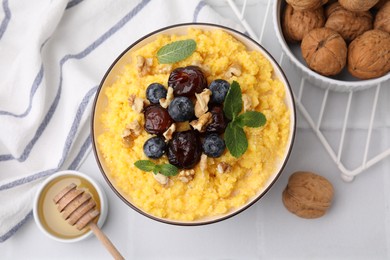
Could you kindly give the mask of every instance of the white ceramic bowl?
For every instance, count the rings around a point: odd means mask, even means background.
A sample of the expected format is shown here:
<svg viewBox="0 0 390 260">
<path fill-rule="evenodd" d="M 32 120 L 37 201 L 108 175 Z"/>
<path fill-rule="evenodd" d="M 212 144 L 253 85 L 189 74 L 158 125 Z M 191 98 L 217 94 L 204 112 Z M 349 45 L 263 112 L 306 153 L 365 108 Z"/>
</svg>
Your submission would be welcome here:
<svg viewBox="0 0 390 260">
<path fill-rule="evenodd" d="M 275 0 L 273 7 L 273 21 L 275 32 L 279 42 L 280 43 L 285 54 L 290 60 L 297 70 L 301 72 L 303 77 L 307 78 L 310 82 L 319 87 L 328 88 L 332 90 L 345 92 L 348 91 L 360 90 L 375 86 L 390 79 L 390 73 L 378 78 L 366 80 L 361 80 L 350 75 L 346 68 L 338 75 L 333 77 L 327 77 L 317 73 L 317 72 L 311 70 L 306 64 L 302 56 L 301 51 L 300 44 L 296 43 L 294 44 L 288 43 L 284 38 L 281 23 L 281 19 L 286 2 L 285 0 Z"/>
<path fill-rule="evenodd" d="M 100 201 L 100 214 L 98 217 L 97 225 L 101 228 L 106 220 L 108 209 L 107 199 L 105 194 L 103 190 L 98 183 L 88 176 L 80 172 L 76 171 L 69 170 L 65 170 L 56 173 L 47 178 L 41 185 L 38 189 L 34 199 L 33 210 L 34 219 L 39 229 L 46 235 L 50 238 L 60 242 L 68 243 L 77 242 L 85 239 L 91 236 L 92 231 L 90 230 L 83 234 L 79 236 L 71 238 L 66 238 L 58 236 L 51 232 L 45 227 L 44 223 L 43 218 L 39 213 L 41 206 L 39 202 L 41 198 L 44 194 L 45 188 L 59 180 L 60 178 L 69 177 L 74 177 L 78 179 L 82 178 L 87 182 L 95 189 Z M 57 192 L 66 187 L 61 187 Z"/>
<path fill-rule="evenodd" d="M 147 35 L 140 39 L 123 51 L 110 67 L 102 80 L 97 93 L 94 105 L 92 117 L 92 137 L 95 156 L 102 173 L 109 185 L 118 196 L 129 206 L 138 212 L 152 219 L 169 224 L 184 225 L 199 225 L 212 223 L 226 219 L 235 215 L 252 205 L 263 196 L 270 189 L 281 173 L 287 161 L 291 151 L 295 134 L 296 114 L 292 91 L 287 79 L 280 67 L 271 55 L 261 46 L 255 41 L 243 34 L 232 29 L 217 25 L 195 23 L 197 24 L 180 24 L 160 29 Z M 271 63 L 274 69 L 274 76 L 284 83 L 286 94 L 285 102 L 290 111 L 290 132 L 285 153 L 273 175 L 269 178 L 264 187 L 260 189 L 256 195 L 246 203 L 240 207 L 226 214 L 210 218 L 187 222 L 161 218 L 152 215 L 137 207 L 125 193 L 118 189 L 114 181 L 110 175 L 110 171 L 98 146 L 96 138 L 105 130 L 99 121 L 99 117 L 103 112 L 106 106 L 107 102 L 106 96 L 104 95 L 105 89 L 112 85 L 125 64 L 129 63 L 132 52 L 149 43 L 155 40 L 157 36 L 163 34 L 167 35 L 172 34 L 180 35 L 187 34 L 188 28 L 196 28 L 208 31 L 217 29 L 226 31 L 247 46 L 248 50 L 256 50 L 262 53 Z"/>
</svg>

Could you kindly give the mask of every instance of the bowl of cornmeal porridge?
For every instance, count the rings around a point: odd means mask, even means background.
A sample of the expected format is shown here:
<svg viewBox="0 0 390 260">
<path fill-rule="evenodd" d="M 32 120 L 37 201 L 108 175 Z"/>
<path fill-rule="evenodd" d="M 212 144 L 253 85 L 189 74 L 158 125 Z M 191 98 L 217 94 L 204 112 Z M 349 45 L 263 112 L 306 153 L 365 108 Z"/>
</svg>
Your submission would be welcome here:
<svg viewBox="0 0 390 260">
<path fill-rule="evenodd" d="M 213 223 L 236 215 L 255 203 L 270 189 L 282 172 L 292 148 L 295 132 L 295 109 L 292 91 L 282 69 L 264 48 L 246 35 L 232 29 L 212 24 L 180 24 L 152 32 L 131 45 L 115 60 L 103 78 L 96 96 L 92 117 L 92 133 L 95 156 L 104 178 L 115 193 L 129 206 L 140 213 L 155 220 L 171 224 L 186 225 L 197 225 Z"/>
</svg>

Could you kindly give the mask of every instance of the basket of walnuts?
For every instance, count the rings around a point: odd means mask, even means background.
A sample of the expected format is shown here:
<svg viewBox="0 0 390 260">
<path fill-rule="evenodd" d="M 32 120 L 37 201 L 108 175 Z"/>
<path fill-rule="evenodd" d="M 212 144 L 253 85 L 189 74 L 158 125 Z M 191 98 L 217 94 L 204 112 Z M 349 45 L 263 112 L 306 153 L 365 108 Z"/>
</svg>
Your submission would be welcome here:
<svg viewBox="0 0 390 260">
<path fill-rule="evenodd" d="M 274 7 L 274 23 L 277 36 L 285 53 L 296 67 L 303 72 L 303 76 L 316 85 L 342 91 L 362 89 L 382 83 L 390 78 L 390 0 L 341 0 L 337 1 L 327 0 L 277 0 Z"/>
</svg>

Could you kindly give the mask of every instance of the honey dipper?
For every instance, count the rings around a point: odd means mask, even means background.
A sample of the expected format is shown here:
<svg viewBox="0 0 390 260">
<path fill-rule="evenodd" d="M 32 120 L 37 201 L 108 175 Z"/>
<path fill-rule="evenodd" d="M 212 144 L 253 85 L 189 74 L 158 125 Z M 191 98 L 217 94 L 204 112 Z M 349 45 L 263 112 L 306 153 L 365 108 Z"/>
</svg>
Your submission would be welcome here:
<svg viewBox="0 0 390 260">
<path fill-rule="evenodd" d="M 90 194 L 81 189 L 78 189 L 76 184 L 72 183 L 59 192 L 53 199 L 54 203 L 58 205 L 58 209 L 60 213 L 62 213 L 63 218 L 68 221 L 69 224 L 76 227 L 79 231 L 88 226 L 111 254 L 116 259 L 124 259 L 120 253 L 115 247 L 112 243 L 96 224 L 94 221 L 95 218 L 99 216 L 100 212 L 96 208 L 96 203 Z"/>
</svg>

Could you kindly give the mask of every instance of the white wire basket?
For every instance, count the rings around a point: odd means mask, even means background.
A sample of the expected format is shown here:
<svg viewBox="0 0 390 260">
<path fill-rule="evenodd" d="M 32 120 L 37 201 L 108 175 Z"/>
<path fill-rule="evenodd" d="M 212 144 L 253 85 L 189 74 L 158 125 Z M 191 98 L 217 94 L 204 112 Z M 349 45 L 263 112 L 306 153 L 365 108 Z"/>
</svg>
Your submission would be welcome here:
<svg viewBox="0 0 390 260">
<path fill-rule="evenodd" d="M 345 93 L 338 93 L 329 88 L 312 87 L 306 78 L 301 76 L 288 79 L 293 87 L 296 105 L 304 118 L 340 171 L 342 179 L 347 182 L 353 181 L 354 177 L 390 156 L 390 114 L 382 111 L 389 111 L 390 91 L 383 86 L 390 87 L 389 80 L 363 91 L 357 91 L 351 90 Z M 271 11 L 273 0 L 225 0 L 238 20 L 250 36 L 268 49 L 273 49 L 277 39 L 269 28 L 273 28 L 272 24 Z M 283 69 L 292 67 L 280 47 L 276 54 L 271 51 Z M 248 21 L 246 13 L 257 8 L 262 10 L 257 21 Z M 353 149 L 359 149 L 361 156 L 350 157 L 347 152 Z M 311 91 L 310 100 L 305 100 L 306 91 Z M 344 106 L 342 111 L 335 111 L 335 107 L 340 107 L 341 102 Z M 329 118 L 339 118 L 336 120 L 329 120 Z M 313 100 L 313 92 L 315 92 L 315 100 Z"/>
</svg>

